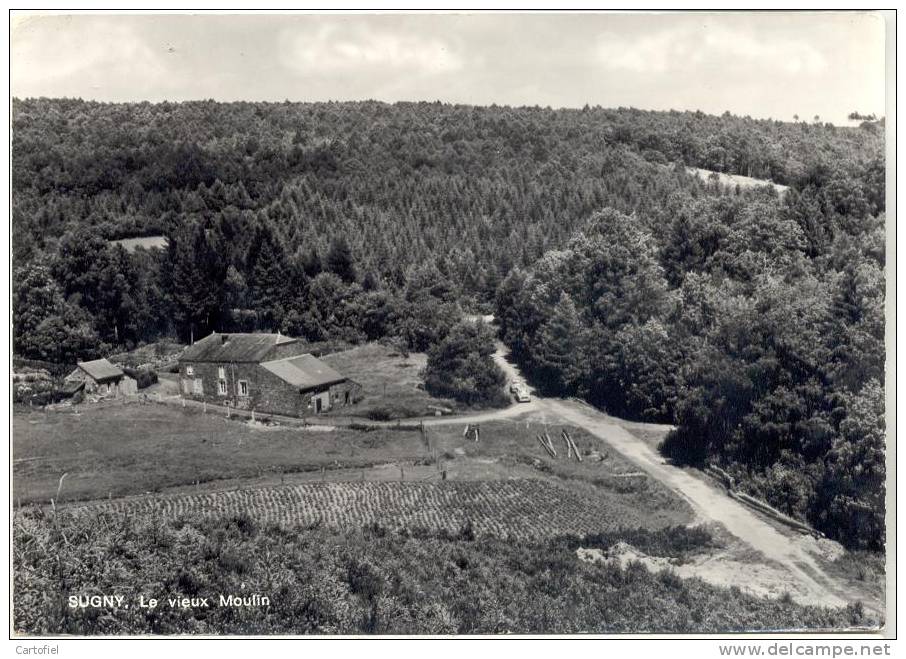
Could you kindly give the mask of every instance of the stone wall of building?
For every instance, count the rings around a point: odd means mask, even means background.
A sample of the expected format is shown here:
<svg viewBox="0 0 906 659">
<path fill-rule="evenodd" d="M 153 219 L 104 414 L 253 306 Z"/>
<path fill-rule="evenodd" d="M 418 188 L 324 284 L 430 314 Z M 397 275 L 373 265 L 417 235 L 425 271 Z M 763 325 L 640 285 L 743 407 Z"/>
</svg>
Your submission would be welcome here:
<svg viewBox="0 0 906 659">
<path fill-rule="evenodd" d="M 358 383 L 347 379 L 330 387 L 329 392 L 331 399 L 331 409 L 338 408 L 357 403 L 362 398 L 362 386 Z"/>
</svg>

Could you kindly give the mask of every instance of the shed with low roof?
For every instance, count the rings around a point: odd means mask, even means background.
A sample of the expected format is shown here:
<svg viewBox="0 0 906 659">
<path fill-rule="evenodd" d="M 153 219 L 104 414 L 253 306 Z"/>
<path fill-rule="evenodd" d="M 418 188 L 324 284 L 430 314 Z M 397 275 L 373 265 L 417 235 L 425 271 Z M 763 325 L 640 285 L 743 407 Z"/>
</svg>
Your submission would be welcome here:
<svg viewBox="0 0 906 659">
<path fill-rule="evenodd" d="M 94 395 L 115 397 L 137 393 L 137 384 L 136 380 L 128 376 L 122 369 L 105 358 L 77 363 L 77 368 L 64 379 L 68 388 L 77 387 L 78 383 L 83 383 L 85 392 Z"/>
</svg>

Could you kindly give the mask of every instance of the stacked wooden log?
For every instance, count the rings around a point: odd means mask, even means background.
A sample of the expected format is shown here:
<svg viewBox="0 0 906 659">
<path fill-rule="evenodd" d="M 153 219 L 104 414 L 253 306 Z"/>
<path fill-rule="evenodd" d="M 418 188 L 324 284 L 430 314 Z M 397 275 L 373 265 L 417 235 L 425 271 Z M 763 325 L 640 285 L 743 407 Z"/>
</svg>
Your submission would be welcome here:
<svg viewBox="0 0 906 659">
<path fill-rule="evenodd" d="M 566 458 L 570 459 L 574 457 L 578 461 L 582 463 L 583 459 L 579 450 L 574 441 L 566 430 L 562 428 L 561 433 L 561 437 L 564 443 L 566 452 Z M 546 431 L 545 433 L 536 435 L 537 440 L 549 455 L 553 458 L 557 458 L 558 456 L 555 446 L 549 434 Z"/>
<path fill-rule="evenodd" d="M 537 439 L 542 446 L 552 458 L 557 458 L 557 453 L 549 436 L 547 433 L 537 435 Z"/>
<path fill-rule="evenodd" d="M 579 462 L 583 461 L 582 457 L 574 441 L 571 437 L 566 429 L 562 429 L 562 435 L 564 439 L 570 448 L 571 452 L 576 458 Z"/>
</svg>

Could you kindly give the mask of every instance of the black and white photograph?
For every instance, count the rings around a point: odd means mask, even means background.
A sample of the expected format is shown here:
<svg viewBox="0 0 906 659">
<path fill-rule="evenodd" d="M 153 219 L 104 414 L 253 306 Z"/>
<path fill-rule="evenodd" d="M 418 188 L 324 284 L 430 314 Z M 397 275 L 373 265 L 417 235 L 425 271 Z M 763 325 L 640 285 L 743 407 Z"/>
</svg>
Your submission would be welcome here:
<svg viewBox="0 0 906 659">
<path fill-rule="evenodd" d="M 894 298 L 893 156 L 895 11 L 884 11 L 155 11 L 9 11 L 10 639 L 22 655 L 67 638 L 398 638 L 695 636 L 732 638 L 712 654 L 745 656 L 745 635 L 859 635 L 855 655 L 880 654 L 876 640 L 895 637 Z"/>
</svg>

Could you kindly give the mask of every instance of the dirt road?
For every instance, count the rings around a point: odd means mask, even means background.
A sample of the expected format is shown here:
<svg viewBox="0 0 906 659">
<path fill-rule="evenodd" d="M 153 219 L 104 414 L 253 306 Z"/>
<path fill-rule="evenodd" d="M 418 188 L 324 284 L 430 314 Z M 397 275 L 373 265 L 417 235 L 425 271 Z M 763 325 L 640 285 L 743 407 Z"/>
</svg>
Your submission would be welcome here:
<svg viewBox="0 0 906 659">
<path fill-rule="evenodd" d="M 719 487 L 667 463 L 646 444 L 621 427 L 607 420 L 606 416 L 577 402 L 546 399 L 541 399 L 538 404 L 550 414 L 584 429 L 594 436 L 598 437 L 656 479 L 684 497 L 703 522 L 712 521 L 720 523 L 733 535 L 765 556 L 768 560 L 777 562 L 787 570 L 793 579 L 790 590 L 794 598 L 804 603 L 838 606 L 847 604 L 845 597 L 818 564 L 814 556 L 747 507 L 731 498 Z"/>
<path fill-rule="evenodd" d="M 551 420 L 556 419 L 584 429 L 620 453 L 647 473 L 685 498 L 690 504 L 701 522 L 719 522 L 731 534 L 762 555 L 777 568 L 790 574 L 789 593 L 801 603 L 831 606 L 840 606 L 848 603 L 845 593 L 822 569 L 812 554 L 804 548 L 815 541 L 805 535 L 800 542 L 785 535 L 749 508 L 729 497 L 723 489 L 687 471 L 669 464 L 647 444 L 614 422 L 612 418 L 580 401 L 543 398 L 532 392 L 531 403 L 515 404 L 503 410 L 464 416 L 425 420 L 425 425 L 475 423 L 512 418 L 529 414 Z M 524 379 L 519 371 L 507 358 L 508 350 L 499 343 L 494 359 L 511 381 Z M 744 588 L 749 575 L 739 574 L 739 585 Z M 757 578 L 753 569 L 751 578 Z"/>
</svg>

